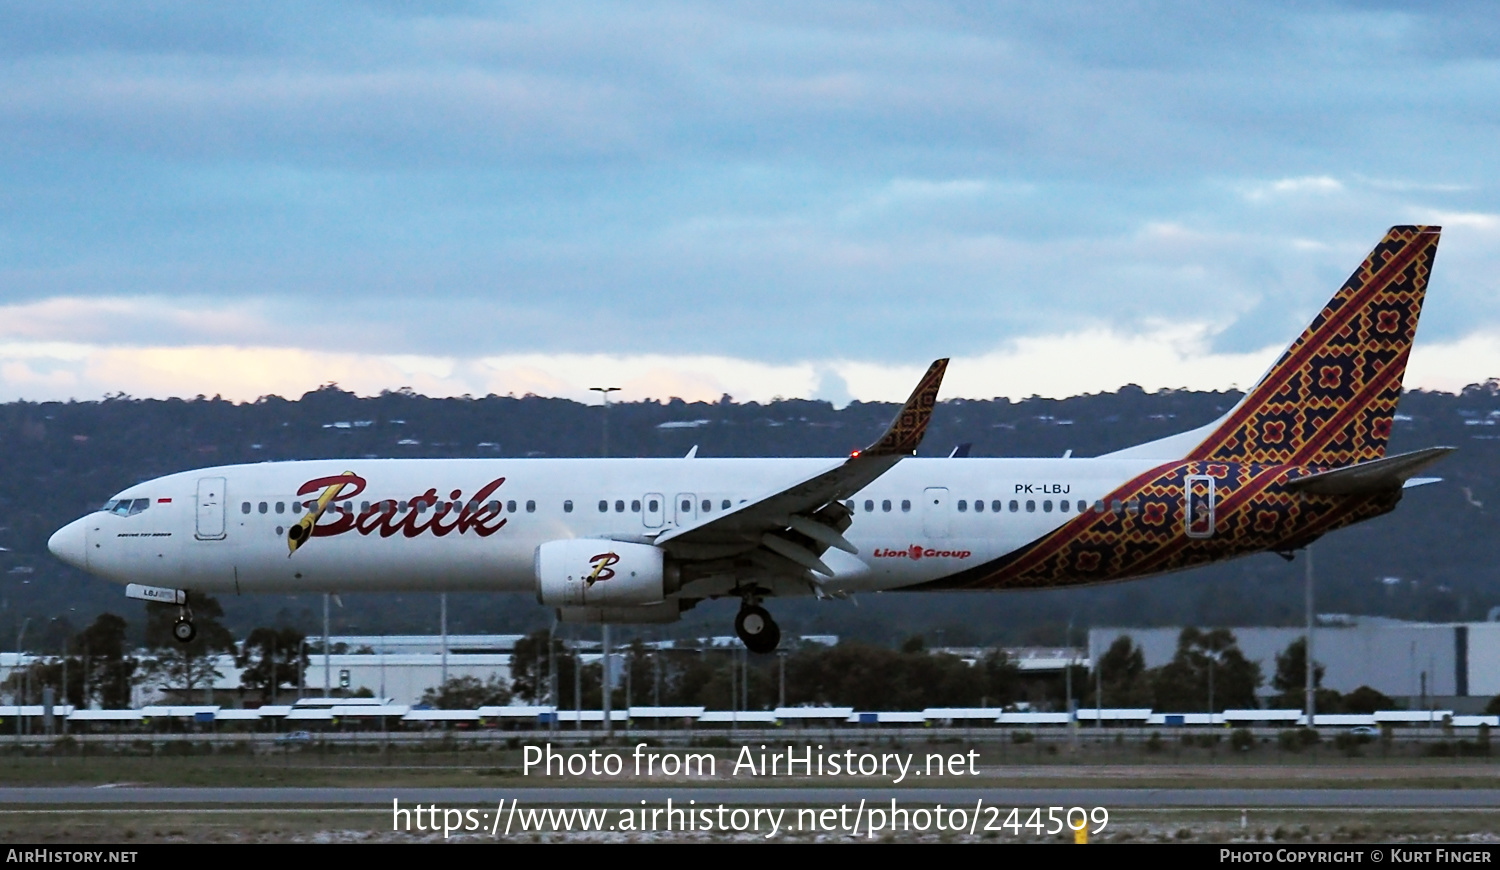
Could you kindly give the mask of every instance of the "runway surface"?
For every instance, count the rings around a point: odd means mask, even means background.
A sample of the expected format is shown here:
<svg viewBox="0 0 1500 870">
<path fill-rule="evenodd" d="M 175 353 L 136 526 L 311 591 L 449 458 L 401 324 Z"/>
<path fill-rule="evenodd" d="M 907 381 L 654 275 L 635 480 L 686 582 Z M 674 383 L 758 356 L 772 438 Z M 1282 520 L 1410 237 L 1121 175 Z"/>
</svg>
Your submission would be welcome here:
<svg viewBox="0 0 1500 870">
<path fill-rule="evenodd" d="M 0 787 L 0 811 L 58 806 L 127 807 L 168 806 L 352 806 L 434 804 L 450 807 L 487 807 L 518 799 L 522 804 L 579 806 L 681 803 L 769 806 L 801 805 L 832 806 L 867 801 L 962 805 L 982 800 L 988 806 L 1070 806 L 1120 808 L 1359 808 L 1426 809 L 1500 808 L 1500 789 L 1310 789 L 1166 788 L 1158 789 L 998 788 L 696 788 L 674 787 L 517 788 L 392 788 L 280 787 L 258 788 L 105 786 L 101 787 Z"/>
</svg>

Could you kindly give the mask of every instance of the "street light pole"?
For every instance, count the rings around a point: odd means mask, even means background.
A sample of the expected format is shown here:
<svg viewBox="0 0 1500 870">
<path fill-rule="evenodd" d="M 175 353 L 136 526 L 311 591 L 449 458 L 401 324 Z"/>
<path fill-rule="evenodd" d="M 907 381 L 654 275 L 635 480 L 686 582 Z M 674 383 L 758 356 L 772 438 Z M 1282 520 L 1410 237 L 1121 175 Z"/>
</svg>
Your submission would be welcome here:
<svg viewBox="0 0 1500 870">
<path fill-rule="evenodd" d="M 323 645 L 322 649 L 323 655 L 323 698 L 328 698 L 331 694 L 331 660 L 330 637 L 330 593 L 325 593 L 323 597 Z"/>
<path fill-rule="evenodd" d="M 603 655 L 601 661 L 601 711 L 606 739 L 613 738 L 610 669 L 610 638 L 609 625 L 606 621 L 602 626 L 601 646 Z M 622 389 L 618 387 L 591 387 L 590 390 L 600 392 L 603 400 L 602 439 L 601 457 L 607 458 L 609 454 L 608 441 L 608 424 L 609 394 Z"/>
<path fill-rule="evenodd" d="M 603 400 L 602 449 L 601 456 L 607 458 L 609 453 L 608 444 L 608 422 L 609 394 L 622 389 L 618 387 L 591 387 L 590 390 L 600 392 Z"/>
<path fill-rule="evenodd" d="M 1315 613 L 1314 602 L 1314 571 L 1311 544 L 1305 548 L 1305 594 L 1306 616 L 1305 661 L 1305 703 L 1307 719 L 1307 727 L 1311 728 L 1315 727 L 1315 691 L 1314 642 Z"/>
</svg>

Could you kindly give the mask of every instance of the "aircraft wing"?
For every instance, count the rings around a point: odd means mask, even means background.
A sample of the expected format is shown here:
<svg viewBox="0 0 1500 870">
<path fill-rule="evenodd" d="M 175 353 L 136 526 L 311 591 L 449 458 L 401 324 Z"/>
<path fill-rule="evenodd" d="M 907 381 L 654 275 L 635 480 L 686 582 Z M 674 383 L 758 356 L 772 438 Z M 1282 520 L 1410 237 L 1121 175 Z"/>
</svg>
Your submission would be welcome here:
<svg viewBox="0 0 1500 870">
<path fill-rule="evenodd" d="M 914 454 L 924 436 L 948 362 L 947 358 L 934 361 L 884 435 L 871 446 L 814 475 L 694 525 L 674 529 L 657 536 L 655 543 L 679 559 L 691 561 L 749 554 L 757 561 L 794 571 L 804 569 L 829 576 L 834 573 L 817 557 L 830 546 L 852 553 L 858 552 L 841 534 L 852 522 L 849 510 L 841 503 L 880 477 L 903 458 Z"/>
<path fill-rule="evenodd" d="M 1320 494 L 1343 495 L 1365 495 L 1382 491 L 1402 488 L 1415 474 L 1454 451 L 1455 447 L 1433 447 L 1300 477 L 1286 483 L 1286 488 Z"/>
</svg>

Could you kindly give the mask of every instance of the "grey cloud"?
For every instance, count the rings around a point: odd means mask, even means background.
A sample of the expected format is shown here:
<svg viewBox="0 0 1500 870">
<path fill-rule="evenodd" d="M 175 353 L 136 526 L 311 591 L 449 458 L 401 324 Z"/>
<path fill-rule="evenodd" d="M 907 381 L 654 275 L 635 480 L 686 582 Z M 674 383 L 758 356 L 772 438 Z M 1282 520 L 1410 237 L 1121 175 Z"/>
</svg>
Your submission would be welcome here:
<svg viewBox="0 0 1500 870">
<path fill-rule="evenodd" d="M 1320 3 L 1203 9 L 1193 4 L 855 4 L 459 5 L 345 4 L 232 8 L 162 5 L 131 21 L 133 6 L 11 6 L 17 25 L 0 37 L 0 303 L 68 296 L 175 296 L 299 311 L 277 333 L 283 341 L 316 341 L 329 321 L 351 325 L 328 340 L 426 353 L 598 349 L 723 353 L 764 358 L 908 358 L 981 351 L 1017 335 L 1105 324 L 1133 329 L 1158 318 L 1235 323 L 1220 339 L 1231 350 L 1278 340 L 1337 284 L 1387 225 L 1439 210 L 1495 213 L 1496 25 L 1469 7 L 1423 10 Z M 1496 240 L 1477 235 L 1439 259 L 1450 300 L 1434 306 L 1424 330 L 1488 323 Z M 1245 186 L 1325 174 L 1341 182 L 1337 194 L 1246 198 Z M 194 328 L 157 329 L 160 341 L 193 341 Z M 118 340 L 142 340 L 146 328 L 122 319 Z M 1187 232 L 1153 235 L 1150 224 L 1174 224 Z"/>
</svg>

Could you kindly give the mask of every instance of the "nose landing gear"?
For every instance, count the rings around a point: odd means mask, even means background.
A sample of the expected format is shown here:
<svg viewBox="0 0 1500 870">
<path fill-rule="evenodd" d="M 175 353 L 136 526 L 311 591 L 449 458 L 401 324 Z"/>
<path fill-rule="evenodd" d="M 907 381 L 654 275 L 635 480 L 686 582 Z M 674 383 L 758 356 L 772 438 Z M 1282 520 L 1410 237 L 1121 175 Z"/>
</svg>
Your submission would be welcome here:
<svg viewBox="0 0 1500 870">
<path fill-rule="evenodd" d="M 192 621 L 192 613 L 191 608 L 184 605 L 179 608 L 179 615 L 173 626 L 172 631 L 174 639 L 183 644 L 190 643 L 196 636 L 196 629 Z"/>
<path fill-rule="evenodd" d="M 735 620 L 735 629 L 738 636 L 750 651 L 759 654 L 765 654 L 773 652 L 779 644 L 781 635 L 780 628 L 768 612 L 758 605 L 746 602 L 741 608 Z"/>
</svg>

